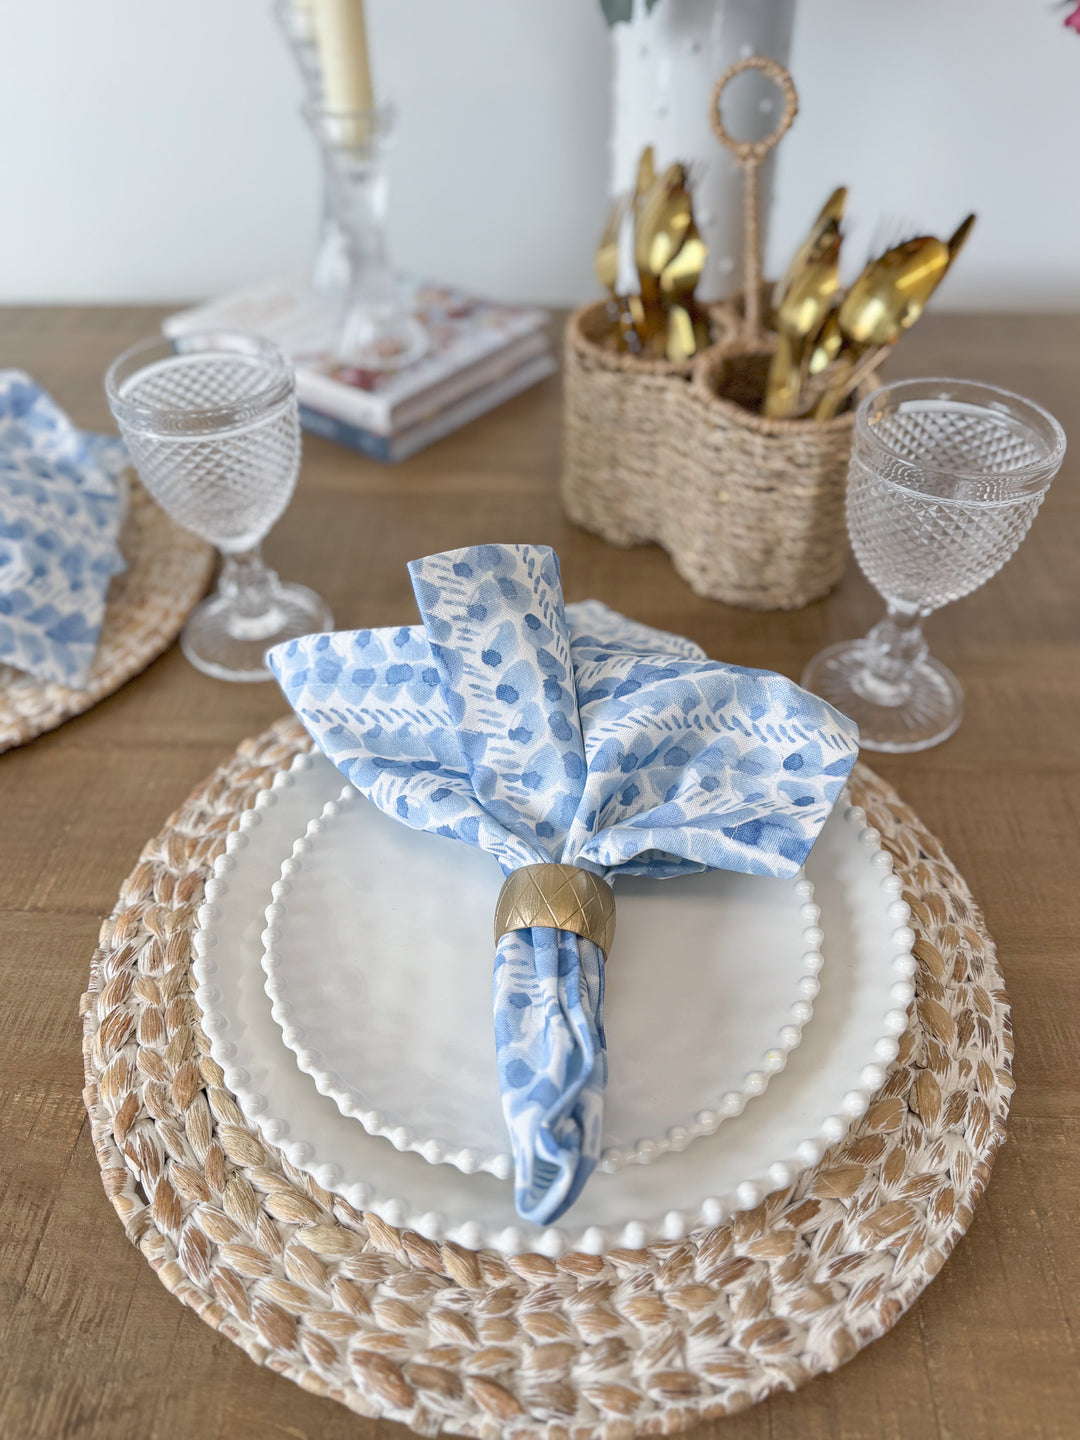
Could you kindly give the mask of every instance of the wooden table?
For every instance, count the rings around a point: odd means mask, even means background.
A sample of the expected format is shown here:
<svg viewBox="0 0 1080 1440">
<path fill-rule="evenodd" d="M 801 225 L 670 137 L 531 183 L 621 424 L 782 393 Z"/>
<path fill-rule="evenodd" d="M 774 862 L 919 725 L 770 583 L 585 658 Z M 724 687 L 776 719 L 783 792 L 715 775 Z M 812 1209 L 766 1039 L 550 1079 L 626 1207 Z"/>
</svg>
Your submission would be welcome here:
<svg viewBox="0 0 1080 1440">
<path fill-rule="evenodd" d="M 982 592 L 948 609 L 929 626 L 934 652 L 962 678 L 969 711 L 959 734 L 939 749 L 909 758 L 869 757 L 939 836 L 980 900 L 1004 962 L 1015 1018 L 1018 1082 L 1006 1145 L 971 1230 L 934 1284 L 894 1331 L 835 1374 L 704 1430 L 726 1440 L 908 1440 L 1080 1436 L 1080 1008 L 1078 834 L 1080 748 L 1079 461 L 1073 453 L 1016 559 Z M 284 711 L 277 687 L 221 685 L 193 671 L 174 648 L 110 700 L 0 761 L 0 1430 L 5 1440 L 245 1440 L 334 1440 L 407 1431 L 360 1419 L 260 1368 L 173 1299 L 126 1237 L 103 1192 L 83 1106 L 78 1005 L 98 927 L 145 840 L 210 770 Z M 694 598 L 657 548 L 621 552 L 568 525 L 558 506 L 559 388 L 553 380 L 399 468 L 385 468 L 310 439 L 296 500 L 266 547 L 285 577 L 317 586 L 343 626 L 386 625 L 415 615 L 404 563 L 428 552 L 484 541 L 544 541 L 560 551 L 567 599 L 595 596 L 651 624 L 689 634 L 715 657 L 797 675 L 822 645 L 866 630 L 881 607 L 854 568 L 834 595 L 795 614 L 748 613 Z M 970 374 L 1038 398 L 1080 435 L 1080 317 L 929 317 L 901 345 L 893 374 Z M 114 353 L 155 327 L 164 311 L 145 309 L 29 309 L 0 312 L 0 364 L 27 368 L 82 425 L 108 427 L 101 375 Z"/>
</svg>

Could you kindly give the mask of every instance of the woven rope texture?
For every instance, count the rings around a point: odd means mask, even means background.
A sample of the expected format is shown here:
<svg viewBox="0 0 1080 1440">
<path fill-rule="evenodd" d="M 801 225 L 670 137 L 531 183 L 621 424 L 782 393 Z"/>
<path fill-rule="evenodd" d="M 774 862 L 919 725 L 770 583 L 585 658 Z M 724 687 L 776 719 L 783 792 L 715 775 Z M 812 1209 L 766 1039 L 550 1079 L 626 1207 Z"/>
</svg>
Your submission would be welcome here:
<svg viewBox="0 0 1080 1440">
<path fill-rule="evenodd" d="M 912 812 L 869 769 L 857 769 L 851 788 L 897 863 L 918 936 L 915 1012 L 887 1081 L 849 1135 L 793 1186 L 718 1228 L 637 1251 L 506 1258 L 427 1240 L 356 1211 L 293 1168 L 246 1121 L 211 1058 L 192 991 L 191 943 L 205 878 L 240 816 L 307 742 L 291 720 L 249 742 L 193 795 L 146 847 L 103 928 L 83 1003 L 86 1100 L 106 1191 L 130 1236 L 171 1292 L 258 1362 L 363 1414 L 392 1417 L 423 1433 L 570 1437 L 671 1433 L 709 1417 L 729 1413 L 841 1364 L 895 1323 L 939 1269 L 968 1224 L 1003 1136 L 1012 1083 L 1010 1013 L 992 943 L 962 878 Z"/>
</svg>

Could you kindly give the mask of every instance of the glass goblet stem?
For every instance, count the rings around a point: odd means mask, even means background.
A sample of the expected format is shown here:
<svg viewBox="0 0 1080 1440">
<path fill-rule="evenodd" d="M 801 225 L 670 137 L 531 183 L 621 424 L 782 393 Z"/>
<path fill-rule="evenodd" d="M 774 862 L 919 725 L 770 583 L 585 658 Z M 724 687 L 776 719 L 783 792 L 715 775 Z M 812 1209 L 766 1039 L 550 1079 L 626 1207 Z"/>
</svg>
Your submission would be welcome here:
<svg viewBox="0 0 1080 1440">
<path fill-rule="evenodd" d="M 229 616 L 226 627 L 230 635 L 239 640 L 260 640 L 277 633 L 287 617 L 279 602 L 280 582 L 277 573 L 266 565 L 262 557 L 261 543 L 245 551 L 224 554 L 218 590 L 230 600 Z"/>
<path fill-rule="evenodd" d="M 914 672 L 925 662 L 929 652 L 922 629 L 924 614 L 889 601 L 886 616 L 868 632 L 861 648 L 864 665 L 862 672 L 852 676 L 852 686 L 858 694 L 879 705 L 896 706 L 904 704 L 910 697 Z"/>
</svg>

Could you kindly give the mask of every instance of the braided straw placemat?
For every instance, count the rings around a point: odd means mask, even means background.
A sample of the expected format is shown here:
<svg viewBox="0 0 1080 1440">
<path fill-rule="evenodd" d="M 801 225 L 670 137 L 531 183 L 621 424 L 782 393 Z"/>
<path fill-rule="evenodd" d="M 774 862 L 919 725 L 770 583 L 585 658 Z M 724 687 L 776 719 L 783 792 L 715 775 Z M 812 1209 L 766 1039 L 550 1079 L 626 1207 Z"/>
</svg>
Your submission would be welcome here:
<svg viewBox="0 0 1080 1440">
<path fill-rule="evenodd" d="M 918 936 L 915 1013 L 887 1081 L 851 1132 L 793 1185 L 721 1227 L 643 1250 L 510 1259 L 433 1242 L 358 1212 L 295 1169 L 246 1122 L 210 1054 L 192 992 L 191 942 L 205 877 L 239 816 L 309 742 L 291 718 L 247 743 L 178 810 L 145 849 L 104 926 L 83 1004 L 86 1101 L 105 1188 L 128 1232 L 170 1291 L 260 1363 L 363 1414 L 391 1417 L 423 1433 L 571 1437 L 669 1433 L 745 1406 L 839 1365 L 893 1326 L 938 1270 L 968 1225 L 1003 1137 L 1012 1083 L 1010 1014 L 994 947 L 962 878 L 910 809 L 871 770 L 858 766 L 850 788 L 895 859 Z"/>
<path fill-rule="evenodd" d="M 78 690 L 45 681 L 0 664 L 0 752 L 25 743 L 95 705 L 141 671 L 171 644 L 207 587 L 216 560 L 213 547 L 176 524 L 153 501 L 138 481 L 131 477 L 128 514 L 119 544 L 129 567 L 112 581 L 98 648 L 86 689 Z"/>
</svg>

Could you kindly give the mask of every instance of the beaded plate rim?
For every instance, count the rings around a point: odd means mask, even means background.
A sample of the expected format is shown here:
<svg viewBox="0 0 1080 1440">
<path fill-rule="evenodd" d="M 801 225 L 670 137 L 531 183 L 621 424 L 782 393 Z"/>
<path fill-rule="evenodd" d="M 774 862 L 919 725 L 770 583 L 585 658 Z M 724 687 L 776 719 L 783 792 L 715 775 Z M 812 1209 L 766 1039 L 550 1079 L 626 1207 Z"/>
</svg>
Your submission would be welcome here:
<svg viewBox="0 0 1080 1440">
<path fill-rule="evenodd" d="M 238 851 L 245 848 L 281 795 L 297 783 L 297 777 L 323 757 L 310 747 L 277 772 L 227 838 L 225 852 L 215 863 L 193 935 L 195 992 L 212 1055 L 248 1122 L 296 1167 L 326 1189 L 341 1193 L 354 1209 L 377 1214 L 388 1225 L 407 1228 L 438 1242 L 449 1240 L 471 1249 L 489 1248 L 507 1256 L 529 1250 L 526 1233 L 516 1223 L 504 1228 L 473 1222 L 450 1224 L 439 1210 L 421 1210 L 402 1194 L 379 1191 L 366 1175 L 362 1183 L 342 1179 L 337 1157 L 320 1150 L 307 1134 L 295 1135 L 291 1118 L 252 1082 L 250 1073 L 237 1058 L 228 1017 L 219 1009 L 216 985 L 216 929 Z M 868 1111 L 873 1090 L 882 1083 L 908 1021 L 907 1008 L 884 1011 L 881 1030 L 853 1070 L 861 1081 L 847 1090 L 832 1113 L 823 1116 L 817 1130 L 770 1167 L 720 1194 L 709 1194 L 680 1209 L 617 1226 L 568 1226 L 567 1222 L 547 1227 L 534 1243 L 538 1252 L 554 1258 L 572 1249 L 595 1255 L 620 1245 L 634 1248 L 659 1241 L 681 1239 L 694 1228 L 722 1223 L 735 1210 L 752 1208 L 773 1188 L 789 1185 L 847 1133 L 854 1119 Z M 903 986 L 909 999 L 915 962 L 911 952 L 910 908 L 899 899 L 901 885 L 875 831 L 868 826 L 859 832 L 859 843 L 873 852 L 883 889 L 892 896 L 890 919 L 899 926 L 893 935 L 892 986 Z M 866 817 L 860 807 L 851 806 L 847 823 L 861 824 Z"/>
<path fill-rule="evenodd" d="M 799 1181 L 717 1227 L 643 1249 L 507 1258 L 399 1230 L 322 1189 L 247 1126 L 208 1047 L 190 985 L 191 933 L 206 877 L 230 830 L 307 741 L 290 718 L 240 747 L 147 844 L 103 928 L 82 1002 L 86 1105 L 106 1193 L 130 1237 L 170 1291 L 260 1364 L 363 1415 L 393 1418 L 422 1433 L 517 1437 L 669 1434 L 738 1410 L 840 1365 L 892 1327 L 936 1274 L 969 1225 L 1002 1142 L 1013 1087 L 1011 1014 L 993 942 L 962 878 L 935 839 L 888 785 L 861 765 L 852 787 L 898 864 L 915 922 L 916 1000 L 897 1060 L 866 1115 Z"/>
<path fill-rule="evenodd" d="M 356 1120 L 368 1133 L 386 1138 L 399 1150 L 417 1152 L 432 1163 L 447 1163 L 467 1174 L 483 1171 L 505 1181 L 514 1173 L 510 1149 L 458 1146 L 438 1136 L 418 1134 L 413 1126 L 365 1104 L 309 1042 L 290 1002 L 287 977 L 282 973 L 278 931 L 287 923 L 289 908 L 287 899 L 293 879 L 326 827 L 361 795 L 348 783 L 308 823 L 304 835 L 295 840 L 291 855 L 282 862 L 280 878 L 271 889 L 271 903 L 266 907 L 262 965 L 271 1012 L 300 1069 L 312 1078 L 320 1094 L 332 1099 L 344 1115 Z M 814 904 L 813 883 L 801 872 L 789 882 L 802 904 L 799 913 L 805 923 L 801 935 L 801 953 L 791 992 L 794 997 L 774 1042 L 765 1049 L 758 1064 L 720 1098 L 717 1109 L 702 1108 L 681 1127 L 671 1127 L 662 1136 L 641 1136 L 625 1147 L 607 1146 L 601 1155 L 600 1168 L 612 1173 L 631 1164 L 648 1164 L 702 1136 L 713 1135 L 725 1119 L 741 1113 L 751 1099 L 764 1093 L 771 1079 L 784 1069 L 813 1015 L 813 1001 L 821 986 L 817 978 L 823 965 L 820 908 Z M 207 1009 L 198 996 L 206 1020 Z"/>
</svg>

